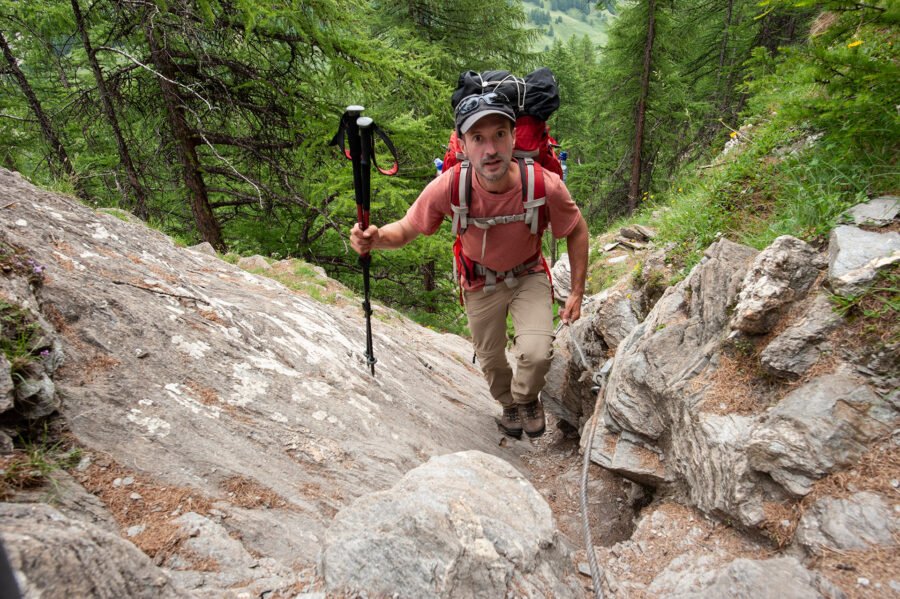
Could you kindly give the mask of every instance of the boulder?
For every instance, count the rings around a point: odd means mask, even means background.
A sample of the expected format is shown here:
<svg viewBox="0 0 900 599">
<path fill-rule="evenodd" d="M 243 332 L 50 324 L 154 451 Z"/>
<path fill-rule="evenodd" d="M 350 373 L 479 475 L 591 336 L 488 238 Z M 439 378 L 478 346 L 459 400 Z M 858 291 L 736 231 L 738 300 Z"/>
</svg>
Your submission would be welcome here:
<svg viewBox="0 0 900 599">
<path fill-rule="evenodd" d="M 521 474 L 502 460 L 475 450 L 436 457 L 409 472 L 390 489 L 362 496 L 337 514 L 326 532 L 321 568 L 328 593 L 363 590 L 376 595 L 427 598 L 465 598 L 517 596 L 559 598 L 583 596 L 574 575 L 569 551 L 555 527 L 550 509 L 545 500 Z"/>
<path fill-rule="evenodd" d="M 707 558 L 700 556 L 692 559 L 678 560 L 651 583 L 648 590 L 651 597 L 665 597 L 669 599 L 706 599 L 716 597 L 739 599 L 845 599 L 844 593 L 821 574 L 807 569 L 796 558 L 790 557 L 756 560 L 740 558 L 720 567 L 711 567 Z"/>
<path fill-rule="evenodd" d="M 794 322 L 767 345 L 760 354 L 760 363 L 768 373 L 778 377 L 795 378 L 802 375 L 819 360 L 823 353 L 831 351 L 831 347 L 825 343 L 826 337 L 843 319 L 834 311 L 833 305 L 826 295 L 818 294 L 800 319 Z"/>
<path fill-rule="evenodd" d="M 887 402 L 876 394 L 857 377 L 843 371 L 819 377 L 790 393 L 773 408 L 751 433 L 747 448 L 747 453 L 752 469 L 767 473 L 790 493 L 798 497 L 808 494 L 814 482 L 837 468 L 850 465 L 866 451 L 869 443 L 892 430 L 900 421 L 897 411 Z"/>
<path fill-rule="evenodd" d="M 900 197 L 894 196 L 881 196 L 864 203 L 858 204 L 847 211 L 844 216 L 854 224 L 858 226 L 867 226 L 882 227 L 891 223 L 897 216 L 900 211 Z"/>
<path fill-rule="evenodd" d="M 557 302 L 564 305 L 571 292 L 571 267 L 567 253 L 562 253 L 553 265 L 551 269 L 551 273 L 553 284 L 554 295 Z"/>
<path fill-rule="evenodd" d="M 272 267 L 264 257 L 259 255 L 254 255 L 252 256 L 239 258 L 236 265 L 242 269 L 250 271 L 269 271 Z"/>
<path fill-rule="evenodd" d="M 783 236 L 778 238 L 757 256 L 747 274 L 738 299 L 731 325 L 733 329 L 752 334 L 764 334 L 772 329 L 788 305 L 804 296 L 826 263 L 809 244 L 794 237 Z"/>
<path fill-rule="evenodd" d="M 214 247 L 208 242 L 204 241 L 204 242 L 189 247 L 188 249 L 208 255 L 213 256 L 217 256 L 217 253 Z"/>
<path fill-rule="evenodd" d="M 874 279 L 878 271 L 900 262 L 900 233 L 892 232 L 883 233 L 866 231 L 854 226 L 842 225 L 832 230 L 829 241 L 829 256 L 828 279 L 831 289 L 839 295 L 848 296 L 858 295 L 864 291 Z"/>
<path fill-rule="evenodd" d="M 837 552 L 869 549 L 880 547 L 897 547 L 900 536 L 900 516 L 890 503 L 877 494 L 869 492 L 858 492 L 846 498 L 822 497 L 804 511 L 795 535 L 795 543 L 815 554 L 828 550 Z"/>
<path fill-rule="evenodd" d="M 0 503 L 0 534 L 21 591 L 24 597 L 41 597 L 46 599 L 76 597 L 127 597 L 140 599 L 185 598 L 189 596 L 177 589 L 167 574 L 154 565 L 149 558 L 133 545 L 115 534 L 81 521 L 70 519 L 46 504 L 18 504 Z"/>
</svg>

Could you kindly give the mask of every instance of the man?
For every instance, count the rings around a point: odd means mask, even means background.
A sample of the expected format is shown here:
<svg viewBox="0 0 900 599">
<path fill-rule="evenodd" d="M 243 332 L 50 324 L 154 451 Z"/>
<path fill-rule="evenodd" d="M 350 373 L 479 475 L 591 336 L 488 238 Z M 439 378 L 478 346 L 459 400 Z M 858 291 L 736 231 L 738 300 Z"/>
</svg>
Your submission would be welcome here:
<svg viewBox="0 0 900 599">
<path fill-rule="evenodd" d="M 466 257 L 483 266 L 470 281 L 463 273 L 460 280 L 476 354 L 492 395 L 504 407 L 498 424 L 505 434 L 519 438 L 523 431 L 530 437 L 540 436 L 545 431 L 545 417 L 539 395 L 552 359 L 553 326 L 550 284 L 540 257 L 541 240 L 520 220 L 485 228 L 470 226 L 461 234 L 462 250 Z M 468 96 L 457 104 L 455 119 L 460 144 L 474 171 L 469 209 L 470 218 L 523 214 L 522 181 L 519 164 L 512 159 L 515 139 L 515 115 L 511 106 L 497 100 L 498 94 Z M 451 188 L 454 178 L 451 170 L 430 182 L 403 218 L 379 228 L 373 225 L 361 232 L 357 223 L 351 231 L 351 246 L 362 255 L 374 249 L 400 248 L 422 234 L 431 235 L 437 231 L 445 216 L 451 216 Z M 584 291 L 588 251 L 588 227 L 558 175 L 544 169 L 543 174 L 549 218 L 554 236 L 566 238 L 571 267 L 572 289 L 560 316 L 565 323 L 579 319 Z M 514 355 L 517 363 L 514 375 L 506 356 L 508 313 L 512 318 L 515 329 Z M 503 284 L 485 286 L 484 271 L 491 272 L 498 281 L 509 279 Z"/>
</svg>

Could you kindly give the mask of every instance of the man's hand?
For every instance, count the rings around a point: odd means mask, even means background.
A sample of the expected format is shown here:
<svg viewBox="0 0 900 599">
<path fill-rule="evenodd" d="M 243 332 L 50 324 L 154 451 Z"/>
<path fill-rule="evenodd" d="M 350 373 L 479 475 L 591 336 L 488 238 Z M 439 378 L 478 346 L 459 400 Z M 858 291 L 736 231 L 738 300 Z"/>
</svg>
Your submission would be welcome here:
<svg viewBox="0 0 900 599">
<path fill-rule="evenodd" d="M 570 294 L 563 309 L 559 314 L 562 321 L 566 324 L 571 324 L 578 320 L 581 316 L 581 308 L 583 297 L 581 294 Z"/>
<path fill-rule="evenodd" d="M 371 225 L 364 231 L 361 230 L 358 222 L 352 228 L 350 234 L 350 240 L 351 246 L 358 254 L 363 255 L 367 254 L 374 248 L 380 237 L 379 230 L 375 225 Z"/>
</svg>

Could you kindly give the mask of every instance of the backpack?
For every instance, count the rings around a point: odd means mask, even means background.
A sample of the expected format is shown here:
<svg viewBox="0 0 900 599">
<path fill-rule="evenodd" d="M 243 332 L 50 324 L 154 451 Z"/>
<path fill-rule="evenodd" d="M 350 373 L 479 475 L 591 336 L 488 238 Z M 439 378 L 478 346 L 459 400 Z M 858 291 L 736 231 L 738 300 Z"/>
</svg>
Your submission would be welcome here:
<svg viewBox="0 0 900 599">
<path fill-rule="evenodd" d="M 562 177 L 562 167 L 554 148 L 559 145 L 549 133 L 549 128 L 546 121 L 560 105 L 557 81 L 550 69 L 543 67 L 529 74 L 523 79 L 515 77 L 507 71 L 486 71 L 482 73 L 467 71 L 461 74 L 456 89 L 451 97 L 451 104 L 454 109 L 462 99 L 470 95 L 492 92 L 501 92 L 510 99 L 516 112 L 516 142 L 513 156 L 533 158 L 544 167 Z M 443 173 L 465 158 L 455 130 L 451 133 L 443 163 Z"/>
</svg>

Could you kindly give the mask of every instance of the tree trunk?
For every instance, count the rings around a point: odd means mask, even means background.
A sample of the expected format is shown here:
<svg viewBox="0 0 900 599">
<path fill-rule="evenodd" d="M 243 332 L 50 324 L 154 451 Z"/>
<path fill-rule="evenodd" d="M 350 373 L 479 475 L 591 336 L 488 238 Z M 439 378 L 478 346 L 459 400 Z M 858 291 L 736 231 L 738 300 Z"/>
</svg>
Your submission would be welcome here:
<svg viewBox="0 0 900 599">
<path fill-rule="evenodd" d="M 185 117 L 185 111 L 180 94 L 175 83 L 176 68 L 170 56 L 159 47 L 153 28 L 148 21 L 145 25 L 145 32 L 150 50 L 151 61 L 161 76 L 158 79 L 166 108 L 167 118 L 174 137 L 177 154 L 182 166 L 184 182 L 189 192 L 190 203 L 193 217 L 203 240 L 208 242 L 219 252 L 227 251 L 220 228 L 209 203 L 207 189 L 200 168 L 199 158 L 196 151 L 196 143 Z"/>
<path fill-rule="evenodd" d="M 77 195 L 83 199 L 88 197 L 82 186 L 64 147 L 53 128 L 49 118 L 43 109 L 37 97 L 24 74 L 21 70 L 2 31 L 0 31 L 0 46 L 8 63 L 10 71 L 26 98 L 39 123 L 44 136 L 51 148 L 51 155 L 47 158 L 52 173 L 58 177 L 65 175 L 71 180 L 76 190 Z"/>
<path fill-rule="evenodd" d="M 139 181 L 138 176 L 117 120 L 112 100 L 89 37 L 87 29 L 77 0 L 70 0 L 78 29 L 81 35 L 86 54 L 95 78 L 103 109 L 115 137 L 121 164 L 125 170 L 127 178 L 134 195 L 134 212 L 140 218 L 146 221 L 148 216 L 145 191 Z"/>
<path fill-rule="evenodd" d="M 730 30 L 733 17 L 733 0 L 729 0 L 727 7 L 722 39 L 719 56 L 718 64 L 716 88 L 719 93 L 719 100 L 718 104 L 721 112 L 727 105 L 730 94 L 730 88 L 731 78 L 730 74 L 725 78 L 726 82 L 723 88 L 722 83 L 723 73 L 725 69 L 727 51 L 728 47 Z M 732 64 L 729 68 L 733 68 Z"/>
<path fill-rule="evenodd" d="M 646 109 L 646 102 L 649 90 L 649 82 L 652 60 L 652 50 L 655 34 L 655 0 L 648 0 L 648 15 L 647 36 L 645 42 L 640 93 L 635 116 L 636 123 L 628 198 L 628 214 L 633 213 L 639 202 L 641 190 L 640 182 L 642 166 L 641 155 L 643 148 L 643 140 Z"/>
<path fill-rule="evenodd" d="M 436 273 L 436 264 L 434 260 L 430 260 L 420 266 L 420 272 L 423 278 L 423 287 L 426 292 L 432 292 L 436 290 L 435 271 Z M 436 310 L 432 299 L 429 299 L 428 303 L 425 308 L 425 311 L 433 314 Z"/>
</svg>

